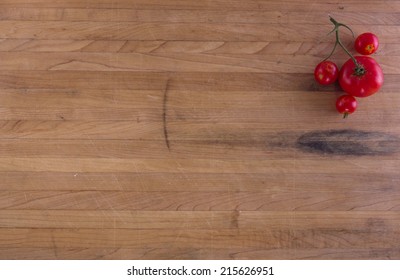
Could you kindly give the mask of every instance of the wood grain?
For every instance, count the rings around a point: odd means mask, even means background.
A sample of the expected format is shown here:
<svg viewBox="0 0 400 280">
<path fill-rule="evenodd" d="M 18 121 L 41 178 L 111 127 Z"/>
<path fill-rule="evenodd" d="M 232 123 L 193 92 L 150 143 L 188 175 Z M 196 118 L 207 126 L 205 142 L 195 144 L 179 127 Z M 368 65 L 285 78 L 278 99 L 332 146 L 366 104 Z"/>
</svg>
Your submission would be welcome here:
<svg viewBox="0 0 400 280">
<path fill-rule="evenodd" d="M 400 56 L 400 1 L 353 0 L 344 2 L 291 0 L 207 0 L 203 1 L 185 0 L 2 0 L 0 4 L 0 259 L 399 259 L 400 207 L 399 176 L 400 158 L 399 68 Z M 368 31 L 376 33 L 380 40 L 380 49 L 374 56 L 384 71 L 385 83 L 378 94 L 359 101 L 359 110 L 344 121 L 335 111 L 334 102 L 342 93 L 338 85 L 323 87 L 314 82 L 312 73 L 315 65 L 329 54 L 334 42 L 334 37 L 325 36 L 331 29 L 328 14 L 352 27 L 356 34 Z M 354 53 L 352 35 L 343 29 L 342 42 Z M 349 57 L 338 49 L 332 58 L 341 66 Z"/>
</svg>

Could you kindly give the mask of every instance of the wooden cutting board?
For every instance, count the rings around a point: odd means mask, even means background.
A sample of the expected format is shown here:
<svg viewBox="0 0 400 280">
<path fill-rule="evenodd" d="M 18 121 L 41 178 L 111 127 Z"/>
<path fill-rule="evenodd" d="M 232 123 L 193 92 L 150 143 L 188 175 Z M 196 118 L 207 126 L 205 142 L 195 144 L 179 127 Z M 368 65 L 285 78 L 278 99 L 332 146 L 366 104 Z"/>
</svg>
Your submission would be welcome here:
<svg viewBox="0 0 400 280">
<path fill-rule="evenodd" d="M 400 36 L 400 2 L 350 1 L 335 3 L 331 1 L 277 0 L 99 0 L 2 0 L 0 6 L 0 259 L 400 259 L 399 235 L 400 231 L 400 110 Z M 335 36 L 325 36 L 332 28 L 328 15 L 352 27 L 356 34 L 369 31 L 378 35 L 381 45 L 374 57 L 382 66 L 386 82 L 378 94 L 359 100 L 358 111 L 344 120 L 335 110 L 335 99 L 343 93 L 337 85 L 325 87 L 316 85 L 312 75 L 315 65 L 331 52 Z M 348 58 L 339 48 L 332 59 L 340 65 Z M 351 35 L 343 29 L 342 41 L 353 52 Z"/>
</svg>

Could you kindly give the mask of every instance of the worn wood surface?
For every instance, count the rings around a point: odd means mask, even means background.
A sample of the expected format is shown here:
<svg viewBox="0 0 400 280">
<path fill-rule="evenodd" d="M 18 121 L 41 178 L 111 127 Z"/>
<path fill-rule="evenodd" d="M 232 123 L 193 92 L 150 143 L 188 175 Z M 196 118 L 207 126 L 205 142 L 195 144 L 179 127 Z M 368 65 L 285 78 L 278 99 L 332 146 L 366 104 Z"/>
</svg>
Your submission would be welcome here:
<svg viewBox="0 0 400 280">
<path fill-rule="evenodd" d="M 0 5 L 0 259 L 400 259 L 400 94 L 400 1 L 361 1 L 245 0 L 1 0 Z M 331 51 L 335 37 L 324 35 L 331 30 L 328 14 L 351 26 L 356 34 L 367 31 L 375 32 L 381 40 L 380 50 L 374 56 L 381 65 L 385 75 L 385 84 L 379 94 L 360 100 L 358 112 L 344 120 L 335 112 L 334 101 L 341 93 L 338 86 L 321 87 L 314 83 L 312 73 L 315 65 Z M 352 51 L 352 36 L 343 31 L 342 40 Z M 333 59 L 341 64 L 348 58 L 338 49 Z"/>
</svg>

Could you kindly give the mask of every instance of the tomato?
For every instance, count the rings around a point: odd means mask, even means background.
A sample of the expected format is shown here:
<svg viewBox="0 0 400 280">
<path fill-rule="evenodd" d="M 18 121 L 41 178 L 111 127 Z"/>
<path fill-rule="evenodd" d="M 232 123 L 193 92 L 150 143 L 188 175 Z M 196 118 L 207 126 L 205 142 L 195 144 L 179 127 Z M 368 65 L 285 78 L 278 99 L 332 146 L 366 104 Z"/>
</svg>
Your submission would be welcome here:
<svg viewBox="0 0 400 280">
<path fill-rule="evenodd" d="M 382 70 L 378 63 L 372 58 L 368 56 L 356 56 L 355 59 L 358 64 L 357 68 L 352 59 L 350 59 L 344 63 L 339 73 L 339 83 L 342 89 L 347 93 L 356 97 L 366 97 L 371 95 L 377 92 L 381 88 L 384 79 Z"/>
<path fill-rule="evenodd" d="M 321 61 L 316 67 L 314 71 L 314 75 L 315 79 L 319 84 L 324 85 L 328 85 L 333 83 L 337 80 L 339 73 L 339 71 L 338 67 L 334 62 L 330 61 Z"/>
<path fill-rule="evenodd" d="M 343 95 L 339 97 L 336 102 L 336 108 L 339 113 L 344 114 L 344 116 L 342 117 L 346 118 L 348 114 L 351 114 L 356 110 L 357 106 L 357 101 L 354 96 L 348 95 Z"/>
<path fill-rule="evenodd" d="M 357 52 L 363 55 L 368 55 L 372 54 L 377 51 L 378 47 L 379 47 L 379 43 L 378 39 L 376 35 L 372 33 L 363 33 L 356 38 L 354 47 Z"/>
</svg>

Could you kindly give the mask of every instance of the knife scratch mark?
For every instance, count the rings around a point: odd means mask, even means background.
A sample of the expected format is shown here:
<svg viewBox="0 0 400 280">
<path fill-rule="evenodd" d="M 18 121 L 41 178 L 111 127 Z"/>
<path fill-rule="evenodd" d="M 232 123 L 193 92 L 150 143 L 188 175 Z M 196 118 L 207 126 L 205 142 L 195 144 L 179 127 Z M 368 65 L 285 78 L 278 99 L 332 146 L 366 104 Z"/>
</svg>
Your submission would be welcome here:
<svg viewBox="0 0 400 280">
<path fill-rule="evenodd" d="M 54 255 L 57 260 L 59 257 L 57 244 L 54 236 L 54 231 L 52 231 L 51 234 L 51 240 L 53 247 Z"/>
</svg>

